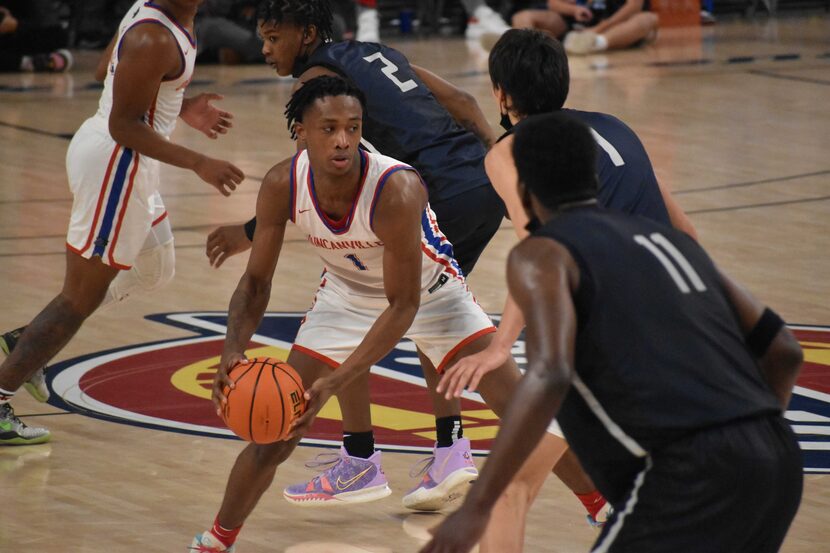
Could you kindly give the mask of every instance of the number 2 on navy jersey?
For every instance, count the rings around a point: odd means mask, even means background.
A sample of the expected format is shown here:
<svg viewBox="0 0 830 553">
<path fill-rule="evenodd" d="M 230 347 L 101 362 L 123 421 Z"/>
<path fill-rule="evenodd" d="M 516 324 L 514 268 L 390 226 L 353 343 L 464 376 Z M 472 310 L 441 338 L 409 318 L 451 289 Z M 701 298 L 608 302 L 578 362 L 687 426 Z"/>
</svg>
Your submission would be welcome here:
<svg viewBox="0 0 830 553">
<path fill-rule="evenodd" d="M 395 74 L 399 69 L 396 65 L 386 58 L 381 52 L 379 52 L 363 58 L 366 62 L 372 63 L 377 60 L 380 60 L 384 66 L 381 70 L 383 74 L 399 88 L 403 93 L 418 87 L 417 83 L 412 79 L 402 82 L 397 77 Z"/>
<path fill-rule="evenodd" d="M 707 289 L 701 278 L 681 252 L 666 238 L 660 233 L 653 233 L 648 237 L 641 235 L 635 235 L 633 240 L 644 247 L 658 259 L 683 294 L 691 293 L 691 288 L 679 271 L 685 273 L 686 277 L 697 292 L 703 292 Z M 675 263 L 680 269 L 676 268 Z"/>
</svg>

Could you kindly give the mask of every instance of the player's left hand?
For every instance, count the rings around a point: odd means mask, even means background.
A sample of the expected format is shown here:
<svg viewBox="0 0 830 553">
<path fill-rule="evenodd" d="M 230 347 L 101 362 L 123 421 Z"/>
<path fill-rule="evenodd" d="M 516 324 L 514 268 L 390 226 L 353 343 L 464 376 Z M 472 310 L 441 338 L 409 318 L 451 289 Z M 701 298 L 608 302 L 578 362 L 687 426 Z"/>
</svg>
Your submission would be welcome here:
<svg viewBox="0 0 830 553">
<path fill-rule="evenodd" d="M 315 419 L 317 414 L 334 393 L 335 387 L 330 377 L 317 379 L 303 394 L 306 401 L 306 410 L 300 417 L 294 420 L 291 427 L 291 431 L 287 439 L 292 439 L 297 437 L 301 437 L 309 430 Z"/>
<path fill-rule="evenodd" d="M 231 113 L 218 109 L 209 103 L 214 100 L 222 100 L 224 96 L 213 93 L 203 93 L 191 98 L 187 98 L 183 101 L 180 116 L 187 124 L 212 139 L 216 139 L 219 134 L 226 134 L 233 125 L 231 120 L 233 116 Z"/>
<path fill-rule="evenodd" d="M 500 367 L 507 359 L 509 353 L 498 348 L 493 340 L 488 347 L 481 351 L 458 360 L 455 364 L 445 371 L 436 389 L 437 393 L 444 393 L 446 400 L 460 397 L 464 390 L 475 391 L 483 377 L 488 373 Z"/>
<path fill-rule="evenodd" d="M 486 528 L 490 516 L 477 512 L 466 504 L 446 518 L 440 525 L 431 530 L 433 536 L 432 540 L 421 549 L 419 553 L 467 553 L 478 543 Z"/>
</svg>

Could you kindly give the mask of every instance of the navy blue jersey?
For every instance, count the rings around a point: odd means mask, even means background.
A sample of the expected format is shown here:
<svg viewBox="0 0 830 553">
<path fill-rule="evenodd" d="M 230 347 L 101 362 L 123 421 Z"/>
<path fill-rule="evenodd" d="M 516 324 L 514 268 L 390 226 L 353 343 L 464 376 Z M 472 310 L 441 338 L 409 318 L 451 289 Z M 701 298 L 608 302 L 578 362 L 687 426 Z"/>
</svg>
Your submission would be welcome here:
<svg viewBox="0 0 830 553">
<path fill-rule="evenodd" d="M 598 199 L 603 206 L 627 213 L 638 214 L 667 225 L 671 224 L 649 157 L 639 138 L 630 127 L 614 116 L 602 113 L 564 109 L 563 112 L 581 121 L 589 126 L 597 144 L 597 173 L 599 181 Z"/>
<path fill-rule="evenodd" d="M 661 194 L 649 157 L 643 145 L 632 129 L 616 117 L 602 113 L 563 109 L 563 112 L 581 121 L 590 127 L 597 146 L 596 172 L 598 177 L 598 201 L 603 207 L 624 213 L 640 215 L 671 227 L 669 215 Z M 502 135 L 500 140 L 514 132 L 515 128 Z"/>
<path fill-rule="evenodd" d="M 762 378 L 760 370 L 744 342 L 743 334 L 714 264 L 702 248 L 688 235 L 646 219 L 594 207 L 569 210 L 537 230 L 533 235 L 552 238 L 565 246 L 577 263 L 581 277 L 574 298 L 578 322 L 574 367 L 577 375 L 557 418 L 569 443 L 601 490 L 614 502 L 630 487 L 632 478 L 641 470 L 644 456 L 694 431 L 761 414 L 781 412 L 780 404 Z"/>
<path fill-rule="evenodd" d="M 430 202 L 441 201 L 482 186 L 490 186 L 483 164 L 485 148 L 475 135 L 461 127 L 435 98 L 427 87 L 417 76 L 404 55 L 393 49 L 380 44 L 347 41 L 335 43 L 325 43 L 311 54 L 306 67 L 323 66 L 351 79 L 367 96 L 367 112 L 364 117 L 363 138 L 381 153 L 416 167 L 428 186 Z"/>
</svg>

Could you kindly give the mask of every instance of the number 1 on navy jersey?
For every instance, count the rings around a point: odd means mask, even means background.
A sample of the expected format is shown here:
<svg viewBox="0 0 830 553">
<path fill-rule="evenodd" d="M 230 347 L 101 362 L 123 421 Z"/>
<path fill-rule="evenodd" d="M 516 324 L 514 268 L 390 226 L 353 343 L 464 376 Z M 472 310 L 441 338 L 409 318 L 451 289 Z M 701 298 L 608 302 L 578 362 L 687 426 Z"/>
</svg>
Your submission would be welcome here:
<svg viewBox="0 0 830 553">
<path fill-rule="evenodd" d="M 403 93 L 418 87 L 417 83 L 412 79 L 402 82 L 394 75 L 399 69 L 396 65 L 386 58 L 380 51 L 376 53 L 363 58 L 367 62 L 372 63 L 377 60 L 379 60 L 385 65 L 381 70 L 383 74 L 397 86 Z"/>
</svg>

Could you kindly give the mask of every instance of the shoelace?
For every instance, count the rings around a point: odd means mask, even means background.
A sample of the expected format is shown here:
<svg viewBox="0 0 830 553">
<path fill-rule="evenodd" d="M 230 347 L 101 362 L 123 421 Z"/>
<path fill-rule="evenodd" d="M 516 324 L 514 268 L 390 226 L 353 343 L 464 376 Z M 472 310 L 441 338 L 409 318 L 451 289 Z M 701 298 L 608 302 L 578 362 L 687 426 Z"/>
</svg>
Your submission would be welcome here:
<svg viewBox="0 0 830 553">
<path fill-rule="evenodd" d="M 25 426 L 15 414 L 13 408 L 10 404 L 6 403 L 7 404 L 0 405 L 0 416 L 9 420 L 13 423 L 15 423 Z"/>
<path fill-rule="evenodd" d="M 412 478 L 418 478 L 422 476 L 429 471 L 429 470 L 433 465 L 435 461 L 435 456 L 430 456 L 421 459 L 415 463 L 410 471 L 409 476 Z"/>
<path fill-rule="evenodd" d="M 317 469 L 320 474 L 312 478 L 312 482 L 319 483 L 323 472 L 333 468 L 343 461 L 342 456 L 338 453 L 322 453 L 317 455 L 314 459 L 305 463 L 305 468 Z"/>
</svg>

